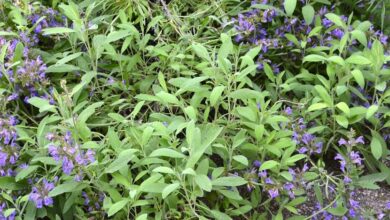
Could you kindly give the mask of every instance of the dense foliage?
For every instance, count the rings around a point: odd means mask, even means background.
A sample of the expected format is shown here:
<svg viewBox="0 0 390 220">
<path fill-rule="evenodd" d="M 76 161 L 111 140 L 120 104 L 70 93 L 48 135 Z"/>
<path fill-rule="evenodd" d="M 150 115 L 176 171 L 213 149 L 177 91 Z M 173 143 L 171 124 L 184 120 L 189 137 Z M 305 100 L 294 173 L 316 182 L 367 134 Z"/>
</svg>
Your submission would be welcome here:
<svg viewBox="0 0 390 220">
<path fill-rule="evenodd" d="M 376 190 L 390 183 L 389 152 L 390 134 L 390 90 L 387 86 L 390 78 L 390 3 L 385 0 L 266 0 L 250 1 L 228 0 L 193 1 L 177 0 L 119 0 L 49 1 L 7 0 L 0 3 L 0 219 L 221 219 L 382 219 L 390 216 L 390 200 L 377 202 L 388 205 L 382 209 L 371 209 L 363 206 L 356 197 L 356 189 Z M 312 208 L 305 211 L 304 205 Z"/>
</svg>

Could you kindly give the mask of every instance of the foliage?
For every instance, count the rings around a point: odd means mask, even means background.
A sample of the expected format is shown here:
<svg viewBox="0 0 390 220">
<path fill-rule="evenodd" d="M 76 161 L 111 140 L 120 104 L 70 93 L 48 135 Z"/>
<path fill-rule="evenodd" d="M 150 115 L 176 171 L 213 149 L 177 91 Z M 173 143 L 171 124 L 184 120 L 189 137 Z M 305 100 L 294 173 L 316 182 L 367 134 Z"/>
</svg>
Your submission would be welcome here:
<svg viewBox="0 0 390 220">
<path fill-rule="evenodd" d="M 388 88 L 390 52 L 387 21 L 389 7 L 386 1 L 361 1 L 351 8 L 351 1 L 333 1 L 323 0 L 245 1 L 223 0 L 219 1 L 141 0 L 28 1 L 1 1 L 0 62 L 0 219 L 87 219 L 289 219 L 359 219 L 364 217 L 383 218 L 390 209 L 370 212 L 357 201 L 354 190 L 358 188 L 379 189 L 378 183 L 390 184 L 388 161 L 390 92 Z M 313 208 L 313 212 L 305 213 L 299 208 L 306 203 Z M 361 8 L 369 8 L 373 14 L 371 23 Z M 311 204 L 309 197 L 314 194 L 316 202 Z"/>
</svg>

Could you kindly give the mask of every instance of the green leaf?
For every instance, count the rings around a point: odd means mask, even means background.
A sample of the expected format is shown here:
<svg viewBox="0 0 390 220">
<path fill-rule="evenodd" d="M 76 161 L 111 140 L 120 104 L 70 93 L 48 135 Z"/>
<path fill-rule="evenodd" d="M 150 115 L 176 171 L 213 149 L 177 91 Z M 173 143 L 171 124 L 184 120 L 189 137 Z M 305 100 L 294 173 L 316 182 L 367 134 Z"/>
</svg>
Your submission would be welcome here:
<svg viewBox="0 0 390 220">
<path fill-rule="evenodd" d="M 137 217 L 135 220 L 147 220 L 148 219 L 148 215 L 149 214 L 145 213 L 143 214 L 142 214 L 138 216 Z"/>
<path fill-rule="evenodd" d="M 202 174 L 200 175 L 196 175 L 194 179 L 196 184 L 202 189 L 208 192 L 211 192 L 212 188 L 212 183 L 208 176 Z"/>
<path fill-rule="evenodd" d="M 63 27 L 53 27 L 51 28 L 47 28 L 43 29 L 43 35 L 51 35 L 60 34 L 71 33 L 75 32 L 74 30 L 69 28 Z"/>
<path fill-rule="evenodd" d="M 74 181 L 70 181 L 65 183 L 64 183 L 55 187 L 52 191 L 50 191 L 48 195 L 51 197 L 54 197 L 61 194 L 71 192 L 79 191 L 86 187 L 87 186 L 86 184 Z"/>
<path fill-rule="evenodd" d="M 36 170 L 39 166 L 33 166 L 35 165 L 31 166 L 30 166 L 22 170 L 16 175 L 15 180 L 18 181 L 22 180 L 23 179 Z"/>
<path fill-rule="evenodd" d="M 188 168 L 193 168 L 194 166 L 202 156 L 205 152 L 207 148 L 211 145 L 221 132 L 223 128 L 219 127 L 210 124 L 208 125 L 202 129 L 202 133 L 201 137 L 202 137 L 201 143 L 199 146 L 198 144 L 191 146 L 191 149 L 190 156 L 188 159 L 186 166 Z"/>
<path fill-rule="evenodd" d="M 29 99 L 28 98 L 28 102 L 32 105 L 38 108 L 39 108 L 39 112 L 46 112 L 44 111 L 56 112 L 56 110 L 55 106 L 51 105 L 49 102 L 49 100 L 38 97 L 33 97 Z"/>
<path fill-rule="evenodd" d="M 88 119 L 88 118 L 94 114 L 95 114 L 96 109 L 100 107 L 105 103 L 103 102 L 96 102 L 89 106 L 80 113 L 77 119 L 77 122 L 80 123 L 85 123 Z"/>
<path fill-rule="evenodd" d="M 344 116 L 340 115 L 336 115 L 334 116 L 335 118 L 337 123 L 340 125 L 345 128 L 348 128 L 349 123 L 348 119 Z"/>
<path fill-rule="evenodd" d="M 379 105 L 374 105 L 370 106 L 367 110 L 366 115 L 366 119 L 368 119 L 372 117 L 377 111 L 379 107 L 377 106 Z"/>
<path fill-rule="evenodd" d="M 118 122 L 122 123 L 126 121 L 126 118 L 125 118 L 121 115 L 117 113 L 109 113 L 108 116 Z"/>
<path fill-rule="evenodd" d="M 220 98 L 225 88 L 225 86 L 219 86 L 215 87 L 212 91 L 210 95 L 210 104 L 211 106 L 215 106 Z"/>
<path fill-rule="evenodd" d="M 314 88 L 325 103 L 329 105 L 327 106 L 332 106 L 333 104 L 332 98 L 331 97 L 327 91 L 324 87 L 320 85 L 316 85 Z"/>
<path fill-rule="evenodd" d="M 328 208 L 327 211 L 332 214 L 336 216 L 345 216 L 345 215 L 348 210 L 348 209 L 340 205 L 338 207 L 334 208 Z"/>
<path fill-rule="evenodd" d="M 347 63 L 359 65 L 366 65 L 371 64 L 371 61 L 368 59 L 362 56 L 358 55 L 353 55 L 346 59 L 346 61 Z"/>
<path fill-rule="evenodd" d="M 266 170 L 271 169 L 277 166 L 278 165 L 280 164 L 278 162 L 273 160 L 270 160 L 265 162 L 260 166 L 260 170 L 259 168 L 260 172 L 262 170 Z"/>
<path fill-rule="evenodd" d="M 345 27 L 346 25 L 340 17 L 340 16 L 337 15 L 333 13 L 329 13 L 324 16 L 327 18 L 335 24 L 340 27 Z"/>
<path fill-rule="evenodd" d="M 312 54 L 305 56 L 303 60 L 303 62 L 322 62 L 327 60 L 326 58 L 320 55 Z"/>
<path fill-rule="evenodd" d="M 302 13 L 305 20 L 306 24 L 311 24 L 313 20 L 315 12 L 313 7 L 309 4 L 305 5 L 302 9 Z"/>
<path fill-rule="evenodd" d="M 15 179 L 13 177 L 9 177 L 3 176 L 5 177 L 0 177 L 0 189 L 19 190 L 23 188 L 23 185 L 15 182 Z"/>
<path fill-rule="evenodd" d="M 95 71 L 89 71 L 82 76 L 81 81 L 81 82 L 74 87 L 73 88 L 71 94 L 71 96 L 75 95 L 78 92 L 84 87 L 90 83 L 91 81 L 97 74 Z"/>
<path fill-rule="evenodd" d="M 179 158 L 186 158 L 184 157 L 186 156 L 181 153 L 171 149 L 167 148 L 160 148 L 155 150 L 148 156 L 153 157 L 162 157 Z"/>
<path fill-rule="evenodd" d="M 152 170 L 154 171 L 151 172 L 164 173 L 169 174 L 173 174 L 175 173 L 174 170 L 170 169 L 172 168 L 166 167 L 158 167 Z"/>
<path fill-rule="evenodd" d="M 120 201 L 115 203 L 116 204 L 111 205 L 111 206 L 108 211 L 108 213 L 107 211 L 108 217 L 109 217 L 115 214 L 121 210 L 127 205 L 129 201 L 126 199 L 124 199 Z"/>
<path fill-rule="evenodd" d="M 134 157 L 134 153 L 138 151 L 135 149 L 126 149 L 119 154 L 118 158 L 113 161 L 105 170 L 105 173 L 112 173 L 122 168 L 127 166 L 128 162 L 132 160 Z"/>
<path fill-rule="evenodd" d="M 67 5 L 63 4 L 61 4 L 60 3 L 59 8 L 61 8 L 66 16 L 70 19 L 74 21 L 80 20 L 79 13 L 76 5 L 74 4 Z"/>
<path fill-rule="evenodd" d="M 108 44 L 115 41 L 119 40 L 128 36 L 131 34 L 130 30 L 122 30 L 118 31 L 114 31 L 109 34 L 108 35 L 106 38 L 104 43 Z"/>
<path fill-rule="evenodd" d="M 208 61 L 211 62 L 211 59 L 207 50 L 203 45 L 198 43 L 194 43 L 193 45 L 192 43 L 192 49 L 195 51 L 196 55 L 203 59 Z"/>
<path fill-rule="evenodd" d="M 347 115 L 351 114 L 350 113 L 350 110 L 348 106 L 345 102 L 340 102 L 335 106 L 338 108 L 342 111 Z"/>
<path fill-rule="evenodd" d="M 300 160 L 306 158 L 306 155 L 302 154 L 299 154 L 295 155 L 291 157 L 289 157 L 286 161 L 287 164 L 294 164 L 295 162 Z"/>
<path fill-rule="evenodd" d="M 161 91 L 155 95 L 160 98 L 163 103 L 170 103 L 178 105 L 180 105 L 180 103 L 176 96 L 175 96 L 164 91 Z"/>
<path fill-rule="evenodd" d="M 241 155 L 235 155 L 234 157 L 233 155 L 233 160 L 234 160 L 246 166 L 248 166 L 248 162 L 249 163 L 247 158 L 245 156 Z"/>
<path fill-rule="evenodd" d="M 371 148 L 372 155 L 378 160 L 382 155 L 382 146 L 380 141 L 377 137 L 373 136 L 371 142 L 370 146 Z"/>
<path fill-rule="evenodd" d="M 313 104 L 309 107 L 307 111 L 310 111 L 308 112 L 318 110 L 329 107 L 328 104 L 322 103 L 315 103 Z"/>
<path fill-rule="evenodd" d="M 367 46 L 367 39 L 365 33 L 362 31 L 357 29 L 351 32 L 353 38 L 358 40 L 362 45 Z"/>
<path fill-rule="evenodd" d="M 217 179 L 213 180 L 212 181 L 212 185 L 215 186 L 238 186 L 242 185 L 247 184 L 247 182 L 244 178 L 237 176 L 231 176 L 229 177 L 221 177 Z"/>
<path fill-rule="evenodd" d="M 363 76 L 362 72 L 358 69 L 354 69 L 351 73 L 353 76 L 355 80 L 361 88 L 364 88 L 365 84 L 364 76 Z"/>
<path fill-rule="evenodd" d="M 66 56 L 56 62 L 56 65 L 60 65 L 65 64 L 68 62 L 77 58 L 82 54 L 82 52 L 79 52 L 69 55 Z"/>
<path fill-rule="evenodd" d="M 55 64 L 50 66 L 46 69 L 46 73 L 58 73 L 69 72 L 78 71 L 81 69 L 78 67 L 73 65 L 67 64 Z"/>
<path fill-rule="evenodd" d="M 287 15 L 291 16 L 293 13 L 296 7 L 297 1 L 298 0 L 285 0 L 284 3 L 284 8 L 286 12 Z"/>
</svg>

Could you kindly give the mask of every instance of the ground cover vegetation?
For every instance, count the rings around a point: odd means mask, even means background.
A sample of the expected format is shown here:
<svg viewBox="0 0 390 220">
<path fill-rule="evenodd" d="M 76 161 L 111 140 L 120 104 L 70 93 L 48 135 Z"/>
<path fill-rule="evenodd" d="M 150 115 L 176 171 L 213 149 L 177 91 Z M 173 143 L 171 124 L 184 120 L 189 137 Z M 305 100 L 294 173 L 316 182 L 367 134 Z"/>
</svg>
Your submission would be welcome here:
<svg viewBox="0 0 390 220">
<path fill-rule="evenodd" d="M 79 1 L 51 0 L 41 1 L 19 0 L 5 0 L 0 2 L 0 219 L 219 219 L 385 219 L 390 217 L 390 196 L 374 197 L 374 206 L 367 206 L 361 192 L 390 192 L 389 144 L 390 140 L 390 90 L 387 86 L 390 78 L 390 2 L 383 0 L 260 0 L 249 1 L 229 0 L 89 0 Z"/>
</svg>

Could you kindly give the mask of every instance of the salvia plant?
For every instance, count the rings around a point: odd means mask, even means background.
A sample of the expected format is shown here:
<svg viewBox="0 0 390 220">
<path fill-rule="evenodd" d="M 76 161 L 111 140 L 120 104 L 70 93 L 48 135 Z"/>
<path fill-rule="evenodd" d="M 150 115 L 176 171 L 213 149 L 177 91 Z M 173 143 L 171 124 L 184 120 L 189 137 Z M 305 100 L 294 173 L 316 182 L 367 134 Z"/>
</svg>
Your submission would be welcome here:
<svg viewBox="0 0 390 220">
<path fill-rule="evenodd" d="M 4 0 L 0 4 L 0 219 L 131 219 L 140 220 L 163 219 L 278 219 L 390 219 L 390 150 L 390 91 L 387 86 L 390 79 L 390 4 L 384 0 L 256 0 L 250 1 L 218 0 L 87 0 L 60 1 Z"/>
</svg>

